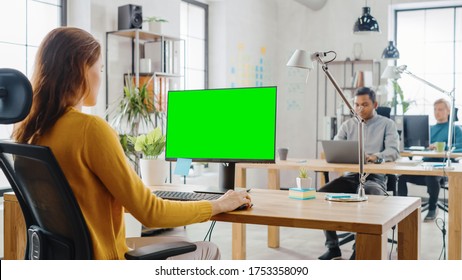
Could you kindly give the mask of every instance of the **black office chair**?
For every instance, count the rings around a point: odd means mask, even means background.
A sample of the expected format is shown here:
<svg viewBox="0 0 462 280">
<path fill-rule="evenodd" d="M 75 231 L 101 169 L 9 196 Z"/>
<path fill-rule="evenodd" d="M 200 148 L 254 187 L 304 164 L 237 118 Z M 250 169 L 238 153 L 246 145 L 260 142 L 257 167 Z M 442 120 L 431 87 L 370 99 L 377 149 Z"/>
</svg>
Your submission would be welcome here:
<svg viewBox="0 0 462 280">
<path fill-rule="evenodd" d="M 386 107 L 378 106 L 376 109 L 377 114 L 378 114 L 385 117 L 390 118 L 391 118 L 391 109 L 390 107 Z"/>
<path fill-rule="evenodd" d="M 51 150 L 47 147 L 25 144 L 20 144 L 7 141 L 0 141 L 0 165 L 14 191 L 24 216 L 27 233 L 27 243 L 25 255 L 25 259 L 93 259 L 92 243 L 86 223 L 79 206 L 65 176 Z M 27 78 L 21 72 L 11 69 L 0 69 L 0 124 L 11 124 L 23 120 L 29 112 L 32 102 L 32 88 Z M 176 242 L 174 243 L 149 245 L 126 253 L 125 258 L 130 259 L 162 259 L 196 250 L 196 245 L 188 242 Z"/>
</svg>

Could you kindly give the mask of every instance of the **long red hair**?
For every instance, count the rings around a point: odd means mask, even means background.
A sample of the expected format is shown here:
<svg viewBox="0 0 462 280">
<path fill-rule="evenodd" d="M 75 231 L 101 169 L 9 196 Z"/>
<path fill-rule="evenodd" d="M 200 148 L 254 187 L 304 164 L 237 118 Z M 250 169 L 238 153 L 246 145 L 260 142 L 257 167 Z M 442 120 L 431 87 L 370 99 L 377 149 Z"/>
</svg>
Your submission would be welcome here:
<svg viewBox="0 0 462 280">
<path fill-rule="evenodd" d="M 31 111 L 24 121 L 15 127 L 13 134 L 13 138 L 20 143 L 28 143 L 35 144 L 56 122 L 66 111 L 70 107 L 77 105 L 88 95 L 90 90 L 88 82 L 88 70 L 98 59 L 101 54 L 101 46 L 91 34 L 81 29 L 72 27 L 61 27 L 53 30 L 46 35 L 39 48 L 36 57 L 34 69 L 31 81 L 33 90 L 33 99 Z"/>
</svg>

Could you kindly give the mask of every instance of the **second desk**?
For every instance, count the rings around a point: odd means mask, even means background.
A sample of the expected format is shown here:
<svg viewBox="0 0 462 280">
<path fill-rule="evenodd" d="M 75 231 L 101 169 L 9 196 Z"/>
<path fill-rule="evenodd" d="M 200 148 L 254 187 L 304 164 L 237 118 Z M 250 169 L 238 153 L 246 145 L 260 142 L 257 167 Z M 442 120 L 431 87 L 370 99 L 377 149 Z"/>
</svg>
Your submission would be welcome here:
<svg viewBox="0 0 462 280">
<path fill-rule="evenodd" d="M 365 173 L 390 174 L 424 175 L 439 176 L 447 176 L 450 189 L 448 196 L 449 211 L 448 214 L 448 259 L 462 259 L 462 164 L 453 164 L 453 169 L 449 170 L 430 168 L 420 165 L 412 166 L 406 165 L 402 165 L 392 162 L 380 164 L 368 164 L 364 166 Z M 331 164 L 322 159 L 310 159 L 306 160 L 294 159 L 290 159 L 285 161 L 278 161 L 273 164 L 262 164 L 240 163 L 236 165 L 236 172 L 235 185 L 241 187 L 246 187 L 246 169 L 252 168 L 263 169 L 267 169 L 268 173 L 268 189 L 280 189 L 280 170 L 297 170 L 301 168 L 314 171 L 323 172 L 358 172 L 358 164 Z M 278 248 L 280 239 L 279 234 L 279 227 L 271 225 L 268 229 L 268 246 L 272 248 Z"/>
</svg>

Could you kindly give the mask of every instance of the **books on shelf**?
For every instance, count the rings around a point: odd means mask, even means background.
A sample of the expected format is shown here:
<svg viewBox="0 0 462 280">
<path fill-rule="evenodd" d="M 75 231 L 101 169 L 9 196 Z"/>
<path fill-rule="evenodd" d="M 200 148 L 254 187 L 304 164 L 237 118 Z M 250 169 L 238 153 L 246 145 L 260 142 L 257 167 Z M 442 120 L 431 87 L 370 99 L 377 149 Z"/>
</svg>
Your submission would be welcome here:
<svg viewBox="0 0 462 280">
<path fill-rule="evenodd" d="M 352 83 L 352 88 L 368 87 L 372 87 L 373 85 L 373 80 L 372 71 L 356 71 L 353 76 Z"/>
<path fill-rule="evenodd" d="M 154 81 L 154 103 L 155 107 L 158 112 L 166 112 L 167 104 L 167 93 L 169 89 L 169 78 L 160 76 L 155 76 Z"/>
<path fill-rule="evenodd" d="M 357 88 L 362 86 L 361 85 L 363 84 L 363 72 L 361 71 L 355 71 L 353 75 L 352 83 L 351 87 L 353 88 Z"/>
<path fill-rule="evenodd" d="M 177 83 L 171 81 L 172 77 L 168 76 L 159 76 L 155 74 L 140 74 L 139 79 L 139 86 L 146 84 L 146 88 L 153 103 L 154 107 L 157 112 L 166 112 L 167 104 L 167 94 L 170 89 L 176 89 Z M 136 76 L 132 75 L 133 82 L 135 82 L 135 77 Z"/>
</svg>

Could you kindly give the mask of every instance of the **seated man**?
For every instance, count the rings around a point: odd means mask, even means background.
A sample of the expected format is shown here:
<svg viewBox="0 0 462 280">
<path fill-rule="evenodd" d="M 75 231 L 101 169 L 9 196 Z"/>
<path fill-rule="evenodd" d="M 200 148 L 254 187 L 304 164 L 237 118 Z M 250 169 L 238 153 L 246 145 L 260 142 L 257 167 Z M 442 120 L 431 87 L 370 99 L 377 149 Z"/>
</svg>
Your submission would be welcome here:
<svg viewBox="0 0 462 280">
<path fill-rule="evenodd" d="M 429 195 L 428 212 L 423 221 L 428 222 L 434 220 L 437 215 L 437 202 L 441 183 L 444 178 L 440 176 L 408 175 L 400 175 L 398 183 L 398 196 L 407 196 L 408 192 L 407 185 L 408 182 L 414 184 L 427 186 L 427 191 Z M 449 116 L 450 112 L 450 105 L 448 101 L 444 99 L 439 99 L 434 102 L 434 114 L 437 124 L 430 126 L 430 143 L 441 142 L 448 143 Z M 454 151 L 462 151 L 462 129 L 458 126 L 454 126 L 453 143 Z M 441 162 L 445 161 L 445 158 L 423 158 L 424 161 L 429 162 Z M 432 150 L 435 150 L 435 145 L 431 144 L 428 148 Z M 445 150 L 447 150 L 447 146 L 446 144 Z"/>
<path fill-rule="evenodd" d="M 377 105 L 375 92 L 369 88 L 364 87 L 357 90 L 355 94 L 354 103 L 355 110 L 364 121 L 364 146 L 367 162 L 395 161 L 399 155 L 398 141 L 399 137 L 395 123 L 391 119 L 378 115 L 376 112 Z M 359 186 L 359 173 L 347 173 L 342 176 L 328 183 L 318 190 L 319 192 L 340 193 L 356 193 Z M 368 174 L 365 184 L 365 194 L 382 195 L 386 194 L 386 174 Z M 326 240 L 325 245 L 329 250 L 318 259 L 325 260 L 335 259 L 341 257 L 341 252 L 339 246 L 339 240 L 335 231 L 325 231 Z M 356 119 L 352 118 L 343 123 L 334 139 L 337 140 L 358 140 L 358 124 Z M 352 260 L 355 254 L 353 252 Z"/>
</svg>

